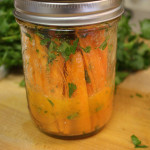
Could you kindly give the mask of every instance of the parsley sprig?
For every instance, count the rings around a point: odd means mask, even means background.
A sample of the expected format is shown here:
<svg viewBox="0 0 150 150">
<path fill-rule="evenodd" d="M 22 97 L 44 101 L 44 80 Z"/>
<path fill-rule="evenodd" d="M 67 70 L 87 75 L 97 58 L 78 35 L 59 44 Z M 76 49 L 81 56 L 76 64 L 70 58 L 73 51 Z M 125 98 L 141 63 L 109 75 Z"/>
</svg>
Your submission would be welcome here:
<svg viewBox="0 0 150 150">
<path fill-rule="evenodd" d="M 133 145 L 134 143 L 135 148 L 147 148 L 149 147 L 145 145 L 141 145 L 141 141 L 134 135 L 132 135 L 131 138 Z"/>
</svg>

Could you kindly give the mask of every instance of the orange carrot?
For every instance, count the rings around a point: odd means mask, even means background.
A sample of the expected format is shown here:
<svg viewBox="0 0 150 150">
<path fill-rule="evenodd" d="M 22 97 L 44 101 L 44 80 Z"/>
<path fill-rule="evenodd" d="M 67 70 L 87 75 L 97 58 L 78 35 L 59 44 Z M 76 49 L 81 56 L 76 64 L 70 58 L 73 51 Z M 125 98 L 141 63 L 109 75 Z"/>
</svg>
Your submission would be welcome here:
<svg viewBox="0 0 150 150">
<path fill-rule="evenodd" d="M 77 30 L 77 35 L 79 39 L 79 42 L 83 56 L 83 57 L 85 61 L 85 65 L 89 75 L 91 82 L 91 86 L 92 92 L 88 93 L 90 94 L 96 92 L 100 90 L 104 87 L 106 80 L 106 76 L 102 60 L 99 54 L 100 49 L 97 46 L 99 45 L 101 38 L 97 39 L 97 37 L 96 35 L 100 32 L 96 33 L 96 31 L 92 32 L 89 33 L 85 38 L 81 38 Z M 90 52 L 86 53 L 83 49 L 90 46 Z"/>
<path fill-rule="evenodd" d="M 66 127 L 65 133 L 74 135 L 75 134 L 81 134 L 84 132 L 90 132 L 91 128 L 90 119 L 89 108 L 87 91 L 85 77 L 83 60 L 82 57 L 81 52 L 76 52 L 76 54 L 72 55 L 70 59 L 66 63 L 66 79 L 67 83 L 66 84 L 68 85 L 69 83 L 76 86 L 76 90 L 70 95 L 69 90 L 70 92 L 70 90 L 69 86 L 67 86 L 66 95 L 69 99 L 68 100 L 69 105 L 68 107 L 69 109 L 67 114 Z M 70 115 L 69 113 L 70 111 Z M 69 130 L 68 128 L 69 126 Z"/>
</svg>

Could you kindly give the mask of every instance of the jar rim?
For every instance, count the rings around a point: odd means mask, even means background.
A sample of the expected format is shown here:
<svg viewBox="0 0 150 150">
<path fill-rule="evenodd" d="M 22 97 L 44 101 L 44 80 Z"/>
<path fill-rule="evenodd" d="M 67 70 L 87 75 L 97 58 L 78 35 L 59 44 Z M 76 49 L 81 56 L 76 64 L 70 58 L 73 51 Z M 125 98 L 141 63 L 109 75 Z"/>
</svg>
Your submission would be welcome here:
<svg viewBox="0 0 150 150">
<path fill-rule="evenodd" d="M 72 26 L 87 25 L 104 22 L 115 19 L 116 18 L 122 15 L 124 11 L 123 5 L 123 1 L 121 0 L 83 0 L 75 2 L 66 2 L 62 0 L 55 0 L 55 2 L 52 0 L 43 0 L 45 1 L 37 0 L 15 0 L 14 3 L 15 7 L 14 14 L 16 18 L 27 22 L 44 25 L 65 26 Z"/>
</svg>

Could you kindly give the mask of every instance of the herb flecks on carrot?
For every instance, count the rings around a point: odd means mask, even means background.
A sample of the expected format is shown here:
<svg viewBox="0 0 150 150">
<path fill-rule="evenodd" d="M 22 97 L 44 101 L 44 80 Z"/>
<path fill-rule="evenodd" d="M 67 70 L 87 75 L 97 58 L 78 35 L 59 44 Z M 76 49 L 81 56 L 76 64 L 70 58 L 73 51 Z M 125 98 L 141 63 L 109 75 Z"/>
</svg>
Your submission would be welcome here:
<svg viewBox="0 0 150 150">
<path fill-rule="evenodd" d="M 76 91 L 77 87 L 76 85 L 72 83 L 68 83 L 69 91 L 69 97 L 71 98 L 74 92 Z"/>
</svg>

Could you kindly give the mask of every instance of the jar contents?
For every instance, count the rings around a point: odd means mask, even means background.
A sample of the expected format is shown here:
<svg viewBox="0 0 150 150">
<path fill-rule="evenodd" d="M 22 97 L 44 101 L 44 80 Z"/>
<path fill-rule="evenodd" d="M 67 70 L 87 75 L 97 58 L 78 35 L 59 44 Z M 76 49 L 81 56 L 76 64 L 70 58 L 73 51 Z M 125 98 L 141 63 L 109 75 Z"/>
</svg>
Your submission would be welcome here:
<svg viewBox="0 0 150 150">
<path fill-rule="evenodd" d="M 116 53 L 117 29 L 117 23 L 118 19 L 104 23 L 93 25 L 70 27 L 53 27 L 27 24 L 22 22 L 21 28 L 23 53 L 24 69 L 28 102 L 31 115 L 38 126 L 44 132 L 60 136 L 73 136 L 84 135 L 101 129 L 109 120 L 112 112 L 112 103 L 114 91 Z"/>
</svg>

